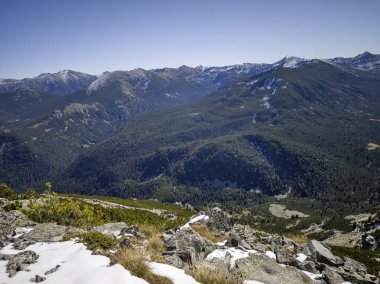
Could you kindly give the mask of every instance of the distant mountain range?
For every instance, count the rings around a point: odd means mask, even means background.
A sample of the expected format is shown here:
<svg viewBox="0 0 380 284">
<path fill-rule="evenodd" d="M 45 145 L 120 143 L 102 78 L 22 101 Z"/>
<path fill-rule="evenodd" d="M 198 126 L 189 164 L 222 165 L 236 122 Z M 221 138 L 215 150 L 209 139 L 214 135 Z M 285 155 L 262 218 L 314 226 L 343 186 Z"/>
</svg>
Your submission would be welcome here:
<svg viewBox="0 0 380 284">
<path fill-rule="evenodd" d="M 309 60 L 293 57 L 286 57 L 272 64 L 245 64 L 220 67 L 189 67 L 107 72 L 97 77 L 69 70 L 22 80 L 0 79 L 0 179 L 21 191 L 30 186 L 37 186 L 46 180 L 53 180 L 57 190 L 74 192 L 129 196 L 174 196 L 173 187 L 190 192 L 187 198 L 193 198 L 198 190 L 239 189 L 272 195 L 292 191 L 295 195 L 335 199 L 342 195 L 344 199 L 360 201 L 379 198 L 380 160 L 380 56 L 366 52 L 352 58 L 317 59 Z"/>
</svg>

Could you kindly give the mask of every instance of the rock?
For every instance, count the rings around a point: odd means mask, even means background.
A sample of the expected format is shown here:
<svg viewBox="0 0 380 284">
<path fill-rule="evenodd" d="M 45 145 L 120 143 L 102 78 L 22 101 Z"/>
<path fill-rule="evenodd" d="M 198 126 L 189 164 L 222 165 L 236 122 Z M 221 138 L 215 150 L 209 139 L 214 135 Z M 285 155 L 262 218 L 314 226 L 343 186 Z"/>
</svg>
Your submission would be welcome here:
<svg viewBox="0 0 380 284">
<path fill-rule="evenodd" d="M 239 247 L 244 250 L 251 250 L 252 248 L 250 244 L 244 240 L 241 240 L 240 243 Z"/>
<path fill-rule="evenodd" d="M 232 247 L 238 247 L 239 245 L 239 240 L 237 238 L 233 238 L 231 239 L 227 241 L 226 240 L 225 246 Z"/>
<path fill-rule="evenodd" d="M 235 263 L 235 267 L 232 272 L 237 277 L 243 280 L 252 280 L 259 281 L 265 283 L 287 284 L 291 283 L 294 284 L 298 284 L 313 283 L 313 281 L 307 276 L 293 267 L 283 267 L 279 265 L 276 261 L 263 255 L 251 254 L 249 257 L 236 260 Z"/>
<path fill-rule="evenodd" d="M 38 283 L 42 282 L 46 280 L 46 277 L 38 276 L 40 275 L 35 275 L 35 277 L 29 280 L 32 282 Z"/>
<path fill-rule="evenodd" d="M 132 244 L 131 240 L 128 238 L 124 238 L 119 244 L 120 247 L 130 247 Z"/>
<path fill-rule="evenodd" d="M 93 228 L 94 231 L 97 231 L 101 233 L 110 237 L 115 237 L 119 236 L 122 232 L 128 233 L 126 231 L 130 228 L 123 222 L 119 222 L 117 223 L 109 223 L 98 226 Z M 136 225 L 136 229 L 137 231 L 137 227 Z"/>
<path fill-rule="evenodd" d="M 7 212 L 0 208 L 0 240 L 4 239 L 6 235 L 12 235 L 16 227 L 20 227 L 33 226 L 37 223 L 34 222 L 29 220 L 24 214 L 17 210 L 12 210 L 14 211 Z"/>
<path fill-rule="evenodd" d="M 170 255 L 164 254 L 168 262 L 175 265 L 180 259 L 182 263 L 180 267 L 186 262 L 190 263 L 194 263 L 198 261 L 203 260 L 206 255 L 218 247 L 209 241 L 203 238 L 191 228 L 189 227 L 177 231 L 175 235 L 168 235 L 164 236 L 164 243 L 166 248 L 170 253 Z M 170 262 L 174 260 L 174 264 Z M 174 258 L 173 255 L 177 255 Z"/>
<path fill-rule="evenodd" d="M 59 269 L 60 265 L 55 265 L 57 266 L 45 272 L 44 274 L 47 275 L 51 274 L 55 272 Z"/>
<path fill-rule="evenodd" d="M 352 248 L 357 247 L 361 247 L 362 245 L 362 237 L 363 233 L 358 231 L 355 231 L 347 233 L 339 232 L 334 232 L 334 234 L 322 242 L 325 244 L 333 246 L 352 247 Z"/>
<path fill-rule="evenodd" d="M 359 262 L 347 257 L 344 257 L 343 260 L 344 260 L 344 264 L 343 269 L 348 272 L 353 273 L 355 272 L 364 277 L 367 274 L 367 270 L 365 265 Z"/>
<path fill-rule="evenodd" d="M 375 238 L 376 237 L 374 237 L 370 235 L 363 235 L 362 238 L 362 244 L 363 248 L 366 248 L 371 250 L 375 250 L 378 246 L 378 244 Z"/>
<path fill-rule="evenodd" d="M 11 257 L 6 266 L 6 272 L 9 273 L 9 277 L 13 277 L 18 271 L 26 270 L 25 269 L 28 265 L 36 262 L 38 258 L 38 255 L 33 251 L 23 251 Z"/>
<path fill-rule="evenodd" d="M 103 251 L 101 249 L 97 249 L 90 254 L 92 255 L 104 255 Z"/>
<path fill-rule="evenodd" d="M 206 223 L 207 227 L 211 229 L 212 230 L 227 231 L 231 230 L 234 224 L 234 221 L 231 215 L 225 212 L 221 209 L 217 207 L 210 209 L 204 214 L 209 218 L 201 221 Z"/>
<path fill-rule="evenodd" d="M 132 234 L 133 236 L 136 232 L 140 231 L 139 230 L 137 225 L 131 225 L 133 226 L 126 227 L 122 229 L 120 235 L 128 234 Z"/>
<path fill-rule="evenodd" d="M 316 274 L 319 274 L 319 272 L 316 268 L 316 266 L 314 262 L 306 260 L 307 261 L 301 262 L 303 263 L 298 263 L 297 267 L 301 270 L 302 270 Z"/>
<path fill-rule="evenodd" d="M 325 247 L 324 245 L 319 242 L 315 240 L 313 240 L 308 243 L 308 248 L 309 248 L 314 260 L 315 261 L 335 266 L 343 263 L 333 255 L 330 250 Z"/>
<path fill-rule="evenodd" d="M 326 266 L 326 267 L 322 274 L 323 275 L 323 279 L 328 283 L 326 284 L 340 284 L 344 282 L 344 280 L 336 271 L 336 270 L 328 266 Z"/>
<path fill-rule="evenodd" d="M 290 265 L 295 266 L 297 263 L 296 257 L 294 254 L 290 254 L 286 251 L 284 247 L 280 245 L 276 245 L 274 249 L 274 252 L 276 256 L 277 262 L 281 264 Z"/>
<path fill-rule="evenodd" d="M 37 242 L 57 242 L 62 240 L 64 235 L 67 233 L 68 229 L 64 226 L 55 224 L 56 223 L 44 223 L 40 224 L 37 224 L 34 229 L 30 232 L 22 236 L 22 239 L 26 241 Z"/>
</svg>

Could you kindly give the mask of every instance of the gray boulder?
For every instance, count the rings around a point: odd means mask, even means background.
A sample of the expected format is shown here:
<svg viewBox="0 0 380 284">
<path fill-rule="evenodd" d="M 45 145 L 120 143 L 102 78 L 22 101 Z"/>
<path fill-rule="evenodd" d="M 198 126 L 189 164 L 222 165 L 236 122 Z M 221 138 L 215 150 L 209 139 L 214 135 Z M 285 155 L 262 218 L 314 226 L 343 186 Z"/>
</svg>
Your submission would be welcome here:
<svg viewBox="0 0 380 284">
<path fill-rule="evenodd" d="M 8 273 L 10 278 L 11 277 L 12 277 L 19 271 L 25 270 L 29 264 L 35 263 L 38 259 L 38 255 L 33 251 L 23 251 L 11 257 L 6 266 L 6 273 Z"/>
<path fill-rule="evenodd" d="M 300 284 L 313 283 L 313 281 L 306 275 L 293 267 L 283 267 L 279 265 L 276 261 L 264 255 L 251 254 L 249 257 L 236 260 L 235 265 L 233 272 L 236 277 L 245 280 L 253 280 L 258 281 L 269 284 L 290 284 L 288 283 L 296 284 Z"/>
<path fill-rule="evenodd" d="M 294 266 L 297 265 L 296 255 L 288 253 L 283 246 L 279 245 L 276 245 L 274 249 L 274 252 L 276 256 L 277 262 L 281 264 L 290 265 Z"/>
<path fill-rule="evenodd" d="M 29 220 L 24 214 L 17 210 L 7 212 L 0 208 L 0 241 L 6 239 L 8 235 L 12 235 L 16 227 L 20 227 L 33 226 L 37 223 L 34 222 Z"/>
<path fill-rule="evenodd" d="M 116 237 L 120 235 L 124 230 L 124 232 L 131 227 L 127 226 L 124 222 L 118 222 L 116 223 L 109 223 L 98 226 L 93 228 L 94 231 L 97 231 L 101 233 L 110 237 Z"/>
<path fill-rule="evenodd" d="M 323 275 L 323 279 L 328 283 L 326 284 L 340 284 L 344 282 L 344 280 L 340 275 L 334 268 L 327 266 L 326 267 L 322 274 Z"/>
<path fill-rule="evenodd" d="M 173 235 L 164 235 L 164 242 L 166 249 L 168 252 L 164 254 L 166 260 L 174 265 L 183 262 L 180 264 L 189 263 L 194 263 L 201 260 L 205 258 L 206 255 L 218 247 L 211 242 L 203 238 L 196 232 L 192 228 L 188 227 L 189 228 L 184 228 L 178 231 Z"/>
<path fill-rule="evenodd" d="M 206 223 L 207 227 L 213 230 L 226 231 L 227 231 L 231 230 L 235 222 L 234 221 L 232 216 L 221 209 L 217 207 L 210 209 L 204 214 L 209 217 L 207 221 L 201 221 Z"/>
<path fill-rule="evenodd" d="M 329 249 L 319 242 L 315 240 L 313 240 L 308 243 L 308 247 L 310 251 L 315 262 L 325 263 L 326 264 L 335 266 L 343 264 L 343 262 L 338 258 L 333 255 Z"/>
</svg>

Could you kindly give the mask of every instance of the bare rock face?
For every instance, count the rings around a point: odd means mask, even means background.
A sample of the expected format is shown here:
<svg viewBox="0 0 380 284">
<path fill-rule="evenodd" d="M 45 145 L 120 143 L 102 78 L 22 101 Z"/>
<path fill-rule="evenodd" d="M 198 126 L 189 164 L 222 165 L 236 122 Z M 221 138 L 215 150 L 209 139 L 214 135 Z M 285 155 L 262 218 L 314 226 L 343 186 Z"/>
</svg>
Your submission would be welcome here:
<svg viewBox="0 0 380 284">
<path fill-rule="evenodd" d="M 308 247 L 310 250 L 315 261 L 330 265 L 336 266 L 337 265 L 343 264 L 343 262 L 332 254 L 331 251 L 318 241 L 314 240 L 313 240 L 308 243 Z"/>
<path fill-rule="evenodd" d="M 7 212 L 0 208 L 0 241 L 6 237 L 7 235 L 12 234 L 16 227 L 20 227 L 31 226 L 35 225 L 36 223 L 28 219 L 24 214 L 17 210 Z"/>
<path fill-rule="evenodd" d="M 240 259 L 235 262 L 235 268 L 233 272 L 239 278 L 243 280 L 252 280 L 259 281 L 265 283 L 288 284 L 290 283 L 295 284 L 302 284 L 313 283 L 313 281 L 306 275 L 299 271 L 293 267 L 283 267 L 279 265 L 276 261 L 264 255 L 252 254 L 249 257 Z"/>
<path fill-rule="evenodd" d="M 210 209 L 204 214 L 209 217 L 207 221 L 206 222 L 207 227 L 208 227 L 213 230 L 226 231 L 227 231 L 231 230 L 235 222 L 234 221 L 232 216 L 221 209 L 217 207 Z"/>
<path fill-rule="evenodd" d="M 344 282 L 344 279 L 332 268 L 328 266 L 327 266 L 324 271 L 323 274 L 324 279 L 327 283 L 328 284 L 340 284 Z"/>
<path fill-rule="evenodd" d="M 98 226 L 93 228 L 94 231 L 97 231 L 101 233 L 110 237 L 116 237 L 120 235 L 122 231 L 126 231 L 129 227 L 123 222 L 119 222 L 115 223 L 109 223 Z"/>
<path fill-rule="evenodd" d="M 211 242 L 203 238 L 191 228 L 183 228 L 179 230 L 174 234 L 163 234 L 164 241 L 167 252 L 165 254 L 166 260 L 170 263 L 182 267 L 186 263 L 194 263 L 198 261 L 203 260 L 207 254 L 213 251 L 217 246 Z"/>
</svg>

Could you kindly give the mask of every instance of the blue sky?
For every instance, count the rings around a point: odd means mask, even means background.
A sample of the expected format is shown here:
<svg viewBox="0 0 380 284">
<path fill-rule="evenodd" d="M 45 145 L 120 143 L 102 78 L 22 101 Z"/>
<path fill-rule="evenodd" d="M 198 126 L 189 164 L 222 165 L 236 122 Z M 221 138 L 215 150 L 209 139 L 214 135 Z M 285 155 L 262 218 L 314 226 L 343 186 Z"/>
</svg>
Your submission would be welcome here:
<svg viewBox="0 0 380 284">
<path fill-rule="evenodd" d="M 380 53 L 380 0 L 248 0 L 151 0 L 61 0 L 0 0 L 0 78 L 15 78 L 32 77 L 44 72 L 56 72 L 63 69 L 71 69 L 92 74 L 99 74 L 104 71 L 127 70 L 139 67 L 146 68 L 177 67 L 183 65 L 195 66 L 200 65 L 224 65 L 248 62 L 273 62 L 286 55 L 294 55 L 307 58 L 323 58 L 339 56 L 353 56 L 367 50 L 373 53 Z"/>
</svg>

